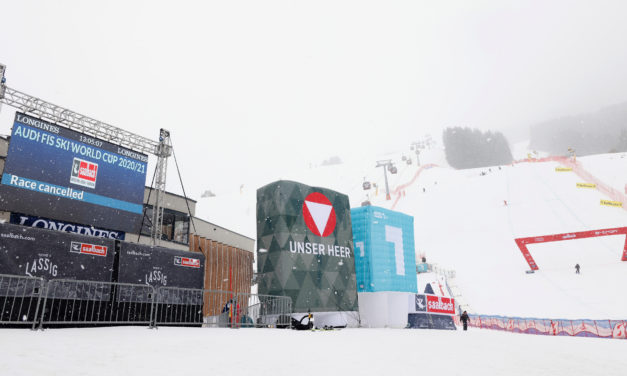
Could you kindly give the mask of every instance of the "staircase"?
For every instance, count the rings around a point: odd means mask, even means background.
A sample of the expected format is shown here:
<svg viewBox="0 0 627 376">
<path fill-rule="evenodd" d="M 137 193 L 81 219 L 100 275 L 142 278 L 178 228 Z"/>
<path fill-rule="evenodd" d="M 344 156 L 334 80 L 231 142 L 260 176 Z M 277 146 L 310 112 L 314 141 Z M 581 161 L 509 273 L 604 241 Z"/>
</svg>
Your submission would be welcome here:
<svg viewBox="0 0 627 376">
<path fill-rule="evenodd" d="M 463 295 L 461 290 L 457 282 L 455 270 L 443 268 L 435 264 L 429 264 L 429 270 L 433 272 L 444 279 L 448 293 L 455 299 L 456 303 L 456 308 L 460 311 L 457 313 L 461 314 L 461 312 L 466 311 L 469 313 L 474 313 L 470 305 L 466 300 Z"/>
</svg>

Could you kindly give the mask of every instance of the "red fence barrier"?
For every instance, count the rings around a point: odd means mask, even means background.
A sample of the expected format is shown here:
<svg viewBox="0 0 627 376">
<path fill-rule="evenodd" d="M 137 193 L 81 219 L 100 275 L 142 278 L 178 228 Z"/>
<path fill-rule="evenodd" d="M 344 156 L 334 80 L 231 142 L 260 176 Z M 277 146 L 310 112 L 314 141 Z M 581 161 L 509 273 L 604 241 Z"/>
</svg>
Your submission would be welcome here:
<svg viewBox="0 0 627 376">
<path fill-rule="evenodd" d="M 614 201 L 623 202 L 622 210 L 627 210 L 627 184 L 625 187 L 625 193 L 623 193 L 619 190 L 612 187 L 606 184 L 586 170 L 583 167 L 581 163 L 569 157 L 561 156 L 550 156 L 548 157 L 533 159 L 524 159 L 513 162 L 515 163 L 554 162 L 558 162 L 562 164 L 566 167 L 572 168 L 573 172 L 576 174 L 586 182 L 596 184 L 596 189 Z"/>
<path fill-rule="evenodd" d="M 487 329 L 529 334 L 543 335 L 566 336 L 624 339 L 627 337 L 627 321 L 623 320 L 598 320 L 580 319 L 576 320 L 560 319 L 551 319 L 511 317 L 480 315 L 470 315 L 470 321 L 469 326 L 482 329 Z M 455 316 L 455 322 L 457 326 L 461 326 L 460 320 L 459 316 Z"/>
<path fill-rule="evenodd" d="M 422 165 L 414 175 L 410 181 L 401 185 L 397 186 L 394 190 L 392 194 L 396 195 L 396 199 L 390 208 L 392 211 L 398 203 L 402 196 L 404 190 L 410 186 L 415 183 L 415 182 L 419 176 L 425 169 L 428 169 L 439 166 L 435 164 L 426 164 Z"/>
</svg>

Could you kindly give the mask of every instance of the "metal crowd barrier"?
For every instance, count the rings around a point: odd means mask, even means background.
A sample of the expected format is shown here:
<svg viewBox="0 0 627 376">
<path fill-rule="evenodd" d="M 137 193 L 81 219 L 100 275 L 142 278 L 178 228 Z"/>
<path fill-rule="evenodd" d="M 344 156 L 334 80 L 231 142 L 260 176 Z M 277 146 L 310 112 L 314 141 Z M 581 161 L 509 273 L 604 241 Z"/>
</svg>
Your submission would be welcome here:
<svg viewBox="0 0 627 376">
<path fill-rule="evenodd" d="M 142 325 L 152 326 L 155 291 L 153 286 L 112 282 L 104 282 L 73 280 L 60 279 L 48 281 L 42 306 L 40 326 L 71 325 Z"/>
<path fill-rule="evenodd" d="M 181 288 L 164 286 L 157 289 L 148 285 L 63 279 L 55 279 L 46 281 L 41 278 L 0 274 L 0 326 L 23 326 L 30 325 L 32 329 L 48 327 L 80 326 L 129 325 L 143 325 L 151 327 L 164 326 L 190 326 L 242 328 L 253 327 L 291 328 L 292 300 L 288 297 L 245 293 L 230 291 Z"/>
<path fill-rule="evenodd" d="M 237 304 L 234 304 L 236 294 L 232 291 L 220 290 L 203 290 L 204 302 L 204 327 L 222 328 L 229 327 L 233 327 L 237 320 Z"/>
<path fill-rule="evenodd" d="M 259 327 L 291 328 L 292 303 L 291 298 L 287 297 L 254 294 L 248 293 L 236 293 L 232 291 L 191 289 L 172 287 L 160 287 L 156 293 L 154 326 L 198 326 L 220 328 L 236 328 Z"/>
<path fill-rule="evenodd" d="M 291 328 L 292 302 L 291 297 L 246 293 L 238 293 L 235 299 L 237 319 L 235 322 L 235 327 L 259 327 L 282 328 Z"/>
<path fill-rule="evenodd" d="M 201 326 L 203 323 L 203 296 L 204 290 L 200 289 L 169 287 L 159 287 L 157 291 L 154 303 L 155 309 L 154 326 L 164 325 L 171 326 Z"/>
<path fill-rule="evenodd" d="M 35 329 L 39 318 L 38 316 L 40 303 L 44 288 L 44 282 L 42 278 L 23 276 L 8 275 L 0 274 L 0 324 L 12 326 L 31 325 L 31 329 Z"/>
</svg>

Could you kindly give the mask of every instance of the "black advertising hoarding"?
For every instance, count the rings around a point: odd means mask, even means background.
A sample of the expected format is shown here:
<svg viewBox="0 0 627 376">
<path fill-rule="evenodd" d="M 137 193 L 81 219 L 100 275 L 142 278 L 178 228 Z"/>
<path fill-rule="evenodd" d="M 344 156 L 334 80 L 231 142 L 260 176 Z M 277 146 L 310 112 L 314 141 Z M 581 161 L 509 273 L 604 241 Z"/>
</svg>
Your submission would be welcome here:
<svg viewBox="0 0 627 376">
<path fill-rule="evenodd" d="M 5 166 L 0 185 L 0 209 L 4 210 L 127 232 L 138 233 L 143 211 L 143 200 L 148 156 L 123 147 L 17 112 L 13 127 Z"/>
<path fill-rule="evenodd" d="M 324 188 L 312 187 L 292 181 L 276 181 L 257 190 L 257 235 L 259 282 L 259 294 L 291 296 L 294 312 L 307 312 L 358 311 L 352 228 L 349 201 L 346 195 Z"/>
<path fill-rule="evenodd" d="M 202 290 L 204 285 L 204 267 L 205 259 L 203 254 L 132 243 L 121 242 L 118 275 L 118 282 L 122 283 L 151 285 L 156 289 L 160 287 L 167 287 Z M 163 289 L 161 302 L 176 304 L 202 304 L 202 292 L 189 292 L 183 293 L 175 289 Z M 126 289 L 121 286 L 119 301 L 127 301 L 148 303 L 152 298 L 133 289 Z"/>
<path fill-rule="evenodd" d="M 105 282 L 110 282 L 113 268 L 115 241 L 109 239 L 99 238 L 6 224 L 0 224 L 0 274 L 40 277 L 47 280 L 56 279 L 66 279 Z M 81 296 L 71 296 L 71 298 L 104 300 L 108 299 L 108 286 L 97 288 L 85 289 L 76 292 Z M 67 291 L 62 286 L 53 292 L 55 298 L 70 298 Z M 0 296 L 11 296 L 12 291 L 7 288 L 8 284 L 0 287 Z"/>
<path fill-rule="evenodd" d="M 409 328 L 416 329 L 429 329 L 452 330 L 457 330 L 454 322 L 452 316 L 446 315 L 423 313 L 410 313 L 408 316 L 408 320 Z"/>
</svg>

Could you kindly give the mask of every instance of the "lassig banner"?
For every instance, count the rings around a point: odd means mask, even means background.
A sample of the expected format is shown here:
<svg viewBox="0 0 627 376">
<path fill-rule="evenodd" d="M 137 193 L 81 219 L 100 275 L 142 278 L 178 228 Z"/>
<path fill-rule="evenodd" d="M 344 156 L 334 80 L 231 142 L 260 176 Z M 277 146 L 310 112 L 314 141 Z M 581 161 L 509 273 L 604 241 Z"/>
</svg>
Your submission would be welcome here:
<svg viewBox="0 0 627 376">
<path fill-rule="evenodd" d="M 129 149 L 17 112 L 13 127 L 5 166 L 0 185 L 0 208 L 4 210 L 122 231 L 138 232 L 143 210 L 143 198 L 148 157 Z"/>
<path fill-rule="evenodd" d="M 579 319 L 575 320 L 561 319 L 535 318 L 511 317 L 479 315 L 470 315 L 470 326 L 478 328 L 507 331 L 518 333 L 544 335 L 569 336 L 625 339 L 627 336 L 627 320 L 601 320 Z M 459 317 L 456 317 L 456 322 L 459 326 Z"/>
<path fill-rule="evenodd" d="M 204 267 L 205 259 L 203 254 L 177 250 L 161 247 L 153 247 L 146 245 L 122 242 L 120 249 L 118 281 L 124 283 L 151 285 L 156 288 L 162 287 L 172 287 L 202 290 L 204 285 Z M 176 292 L 169 297 L 161 295 L 161 302 L 176 304 L 202 304 L 202 293 L 193 293 L 185 294 Z M 149 303 L 152 298 L 146 295 L 142 295 L 135 289 L 120 288 L 120 301 L 128 301 Z"/>
<path fill-rule="evenodd" d="M 110 282 L 113 268 L 115 241 L 113 240 L 20 226 L 9 224 L 0 224 L 0 274 L 40 277 L 46 280 L 57 279 L 66 279 L 105 282 Z M 75 298 L 96 299 L 103 300 L 108 298 L 108 289 L 94 289 L 75 291 L 80 296 L 71 296 Z M 53 291 L 55 298 L 70 298 L 68 290 L 62 287 Z M 11 296 L 13 292 L 9 284 L 0 287 L 0 296 Z"/>
</svg>

